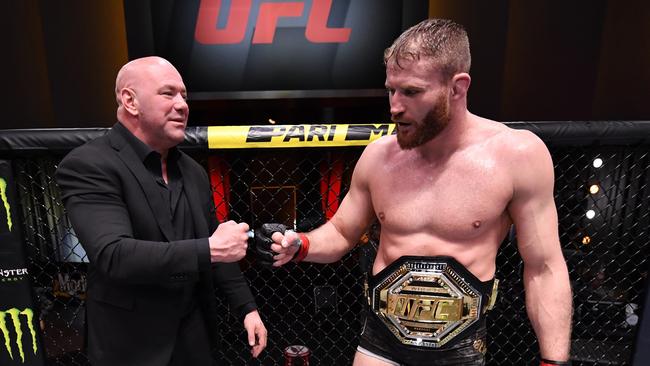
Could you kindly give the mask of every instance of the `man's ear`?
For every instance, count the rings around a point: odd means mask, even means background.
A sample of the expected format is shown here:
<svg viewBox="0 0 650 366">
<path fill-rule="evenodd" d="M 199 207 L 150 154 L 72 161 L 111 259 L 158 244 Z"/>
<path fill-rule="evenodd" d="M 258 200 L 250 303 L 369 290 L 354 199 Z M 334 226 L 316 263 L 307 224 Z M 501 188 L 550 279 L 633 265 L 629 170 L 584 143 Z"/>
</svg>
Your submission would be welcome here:
<svg viewBox="0 0 650 366">
<path fill-rule="evenodd" d="M 466 97 L 471 81 L 471 76 L 467 73 L 459 73 L 454 75 L 451 81 L 451 94 L 452 98 L 456 99 L 460 99 Z"/>
<path fill-rule="evenodd" d="M 123 108 L 130 114 L 134 115 L 134 116 L 139 114 L 138 103 L 134 90 L 129 88 L 123 88 L 120 92 L 120 97 Z"/>
</svg>

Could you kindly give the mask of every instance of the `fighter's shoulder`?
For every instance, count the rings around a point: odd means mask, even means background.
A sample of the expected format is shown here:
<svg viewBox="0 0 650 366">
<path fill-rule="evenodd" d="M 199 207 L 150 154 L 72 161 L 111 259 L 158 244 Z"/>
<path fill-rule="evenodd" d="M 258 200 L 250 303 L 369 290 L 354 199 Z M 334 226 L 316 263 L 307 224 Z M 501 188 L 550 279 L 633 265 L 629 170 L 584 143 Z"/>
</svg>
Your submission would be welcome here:
<svg viewBox="0 0 650 366">
<path fill-rule="evenodd" d="M 380 138 L 368 144 L 364 149 L 355 166 L 355 171 L 364 175 L 369 174 L 379 165 L 386 161 L 389 157 L 393 149 L 398 146 L 395 136 L 389 135 Z"/>
<path fill-rule="evenodd" d="M 386 135 L 372 142 L 367 145 L 366 149 L 373 153 L 390 153 L 391 150 L 399 149 L 399 144 L 398 146 L 396 135 Z"/>
<path fill-rule="evenodd" d="M 535 134 L 529 130 L 513 128 L 501 123 L 492 139 L 493 151 L 498 161 L 504 166 L 508 167 L 511 172 L 516 175 L 531 171 L 550 170 L 553 165 L 550 153 L 544 142 Z"/>
<path fill-rule="evenodd" d="M 399 146 L 395 135 L 387 135 L 389 136 L 384 136 L 368 144 L 364 150 L 362 154 L 362 158 L 375 160 L 376 159 L 380 159 L 386 156 L 399 149 Z"/>
<path fill-rule="evenodd" d="M 537 135 L 530 131 L 525 129 L 519 129 L 511 127 L 499 122 L 494 121 L 490 121 L 490 125 L 494 132 L 491 138 L 496 146 L 504 153 L 513 156 L 532 153 L 547 152 L 548 150 L 545 144 Z"/>
</svg>

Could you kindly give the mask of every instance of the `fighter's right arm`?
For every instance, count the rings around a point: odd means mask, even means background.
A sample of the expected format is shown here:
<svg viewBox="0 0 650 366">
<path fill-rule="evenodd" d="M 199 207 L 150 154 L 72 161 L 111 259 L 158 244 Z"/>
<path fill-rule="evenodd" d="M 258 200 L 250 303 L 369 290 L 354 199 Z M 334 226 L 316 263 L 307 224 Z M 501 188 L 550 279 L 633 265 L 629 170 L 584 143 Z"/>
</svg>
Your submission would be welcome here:
<svg viewBox="0 0 650 366">
<path fill-rule="evenodd" d="M 309 249 L 304 261 L 323 263 L 330 263 L 338 260 L 356 245 L 374 217 L 374 212 L 369 187 L 369 180 L 373 164 L 376 164 L 381 146 L 373 143 L 367 146 L 357 163 L 352 176 L 350 188 L 333 218 L 320 227 L 305 234 L 309 242 Z M 286 241 L 282 234 L 276 232 L 273 236 L 275 243 L 270 248 L 277 253 L 274 266 L 279 266 L 291 260 L 296 252 L 296 248 L 285 244 L 296 239 L 296 234 L 287 234 Z M 280 245 L 284 240 L 285 246 Z"/>
</svg>

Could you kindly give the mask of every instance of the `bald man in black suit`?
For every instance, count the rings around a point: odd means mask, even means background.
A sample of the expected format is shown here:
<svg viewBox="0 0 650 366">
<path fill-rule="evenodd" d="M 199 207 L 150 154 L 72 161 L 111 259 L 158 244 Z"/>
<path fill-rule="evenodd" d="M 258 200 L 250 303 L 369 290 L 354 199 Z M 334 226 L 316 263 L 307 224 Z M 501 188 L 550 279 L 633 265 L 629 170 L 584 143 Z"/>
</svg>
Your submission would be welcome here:
<svg viewBox="0 0 650 366">
<path fill-rule="evenodd" d="M 209 182 L 205 169 L 176 147 L 183 139 L 189 111 L 186 101 L 186 89 L 179 73 L 168 61 L 158 57 L 147 57 L 130 61 L 119 72 L 116 80 L 117 122 L 107 134 L 72 151 L 59 165 L 56 176 L 70 220 L 89 258 L 87 301 L 87 353 L 93 365 L 208 365 L 214 363 L 211 354 L 216 328 L 216 309 L 214 283 L 228 300 L 232 312 L 243 321 L 254 358 L 266 347 L 267 332 L 258 313 L 256 304 L 237 263 L 246 253 L 248 224 L 229 221 L 218 225 L 213 212 Z"/>
</svg>

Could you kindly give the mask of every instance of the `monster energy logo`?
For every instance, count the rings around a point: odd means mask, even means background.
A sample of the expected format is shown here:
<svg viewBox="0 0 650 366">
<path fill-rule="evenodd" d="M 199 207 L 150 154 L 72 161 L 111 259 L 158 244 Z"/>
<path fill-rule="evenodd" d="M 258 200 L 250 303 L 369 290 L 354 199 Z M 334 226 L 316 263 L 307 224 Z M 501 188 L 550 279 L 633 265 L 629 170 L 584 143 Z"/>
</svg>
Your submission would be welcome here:
<svg viewBox="0 0 650 366">
<path fill-rule="evenodd" d="M 28 273 L 28 269 L 26 268 L 2 269 L 0 266 L 0 282 L 9 282 L 22 280 Z"/>
<path fill-rule="evenodd" d="M 8 321 L 7 314 L 12 322 L 16 338 L 15 342 L 17 346 L 22 362 L 25 363 L 25 355 L 23 349 L 22 339 L 23 335 L 20 318 L 20 315 L 25 315 L 31 335 L 32 343 L 32 348 L 35 356 L 37 352 L 36 333 L 33 324 L 34 313 L 33 313 L 32 309 L 27 308 L 21 311 L 15 308 L 4 311 L 0 311 L 0 330 L 4 337 L 4 343 L 5 347 L 8 352 L 11 359 L 14 360 L 11 344 L 11 335 L 7 326 Z"/>
<path fill-rule="evenodd" d="M 0 178 L 0 196 L 4 204 L 7 216 L 7 224 L 10 232 L 12 228 L 12 225 L 10 207 L 6 193 L 6 190 L 7 184 L 5 180 L 6 179 Z"/>
</svg>

